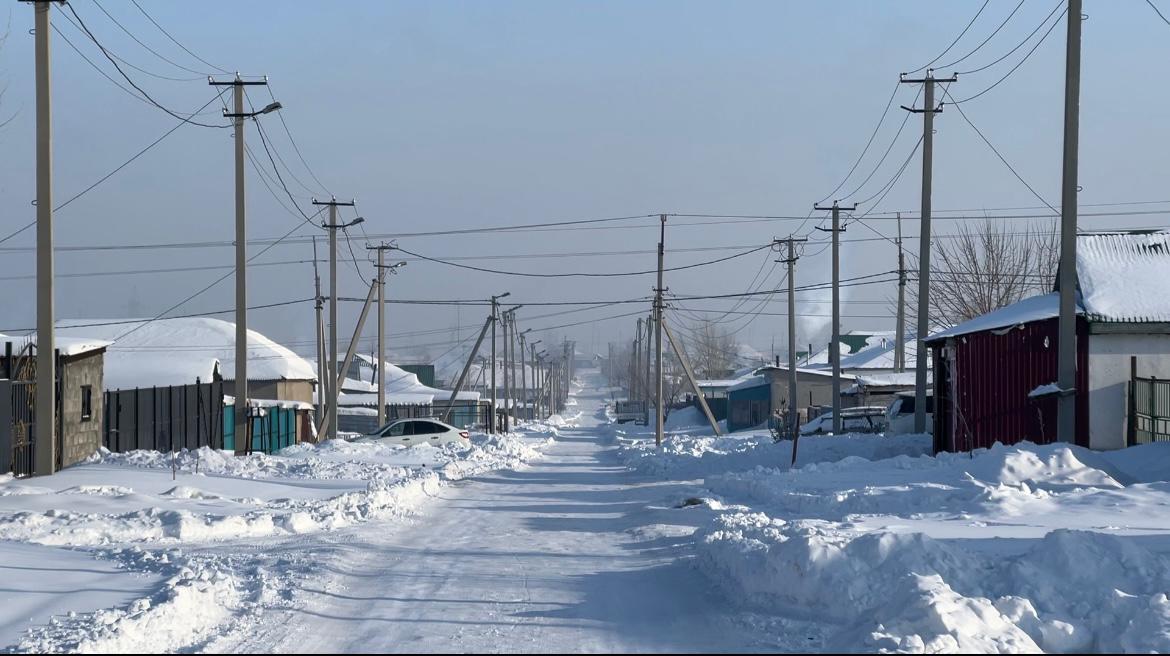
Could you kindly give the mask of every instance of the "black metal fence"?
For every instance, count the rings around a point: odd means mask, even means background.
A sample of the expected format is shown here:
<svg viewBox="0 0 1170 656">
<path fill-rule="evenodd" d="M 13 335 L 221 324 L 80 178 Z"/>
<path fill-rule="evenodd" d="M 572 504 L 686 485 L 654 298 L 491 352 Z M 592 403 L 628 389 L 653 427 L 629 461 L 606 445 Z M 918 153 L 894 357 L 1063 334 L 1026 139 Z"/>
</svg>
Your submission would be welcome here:
<svg viewBox="0 0 1170 656">
<path fill-rule="evenodd" d="M 1128 445 L 1137 445 L 1170 440 L 1170 379 L 1162 380 L 1155 377 L 1143 378 L 1132 374 L 1129 389 Z"/>
<path fill-rule="evenodd" d="M 32 475 L 34 470 L 36 421 L 35 402 L 35 385 L 30 381 L 11 381 L 11 393 L 10 397 L 11 409 L 11 444 L 12 448 L 11 471 L 15 477 L 27 477 Z"/>
<path fill-rule="evenodd" d="M 224 426 L 223 381 L 200 383 L 195 384 L 110 391 L 105 392 L 105 420 L 103 428 L 103 445 L 112 452 L 122 452 L 140 449 L 167 451 L 174 449 L 193 449 L 205 446 L 220 449 L 224 448 Z"/>
</svg>

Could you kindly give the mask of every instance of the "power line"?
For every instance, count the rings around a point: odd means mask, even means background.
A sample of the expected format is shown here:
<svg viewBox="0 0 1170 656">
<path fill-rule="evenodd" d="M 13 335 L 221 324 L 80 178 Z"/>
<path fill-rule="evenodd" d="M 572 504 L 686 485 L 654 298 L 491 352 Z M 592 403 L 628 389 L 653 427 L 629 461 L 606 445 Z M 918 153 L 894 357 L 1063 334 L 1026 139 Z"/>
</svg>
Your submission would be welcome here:
<svg viewBox="0 0 1170 656">
<path fill-rule="evenodd" d="M 117 26 L 137 43 L 145 49 L 163 61 L 185 71 L 196 74 L 202 77 L 185 79 L 180 81 L 184 81 L 199 80 L 206 76 L 206 73 L 185 67 L 164 56 L 142 41 L 121 23 L 104 8 L 98 0 L 92 0 L 95 5 Z"/>
<path fill-rule="evenodd" d="M 55 212 L 62 209 L 92 190 L 117 173 L 151 149 L 188 122 L 182 121 L 170 129 L 154 141 L 136 153 L 127 160 L 84 189 L 54 208 Z M 17 230 L 0 239 L 1 244 L 20 234 L 36 224 L 35 220 Z M 214 102 L 223 94 L 222 90 L 219 95 L 215 96 L 201 107 L 197 112 L 201 110 Z"/>
<path fill-rule="evenodd" d="M 202 63 L 221 73 L 226 74 L 230 72 L 212 64 L 197 55 L 177 40 L 165 29 L 139 4 L 137 0 L 130 0 L 145 17 L 169 39 L 187 53 Z"/>
<path fill-rule="evenodd" d="M 199 271 L 234 269 L 234 265 L 209 265 L 205 266 L 174 267 L 107 271 L 98 271 L 67 273 L 56 273 L 54 278 L 87 278 L 147 274 L 170 273 L 185 273 Z M 251 264 L 252 267 L 265 267 L 312 263 L 313 259 L 307 260 L 291 260 Z M 25 274 L 27 275 L 0 276 L 0 281 L 35 280 L 35 274 Z"/>
<path fill-rule="evenodd" d="M 144 324 L 159 320 L 194 318 L 234 313 L 237 309 L 209 311 L 191 314 L 177 315 L 160 319 L 136 319 L 114 320 L 81 324 L 72 324 L 61 327 L 70 328 L 82 328 L 127 325 L 138 323 Z M 297 299 L 252 306 L 248 306 L 248 310 L 259 310 L 305 303 L 315 301 L 311 298 L 306 299 Z M 4 333 L 27 333 L 37 330 L 26 326 L 25 328 L 8 328 L 0 329 Z M 130 332 L 126 332 L 116 339 L 120 339 Z"/>
<path fill-rule="evenodd" d="M 906 74 L 907 75 L 920 72 L 929 68 L 955 46 L 962 38 L 972 26 L 982 13 L 988 4 L 990 0 L 985 0 L 983 4 L 961 32 L 941 53 L 925 65 Z"/>
<path fill-rule="evenodd" d="M 290 130 L 285 119 L 283 111 L 276 113 L 299 159 L 312 178 L 324 191 L 329 192 L 328 187 L 322 183 L 308 164 Z M 275 102 L 275 96 L 270 83 L 267 87 L 273 102 Z"/>
<path fill-rule="evenodd" d="M 964 61 L 981 49 L 1002 30 L 1023 5 L 1025 0 L 1021 0 L 1012 11 L 996 29 L 982 42 L 964 56 L 950 63 L 939 66 L 935 68 L 944 69 L 950 68 Z"/>
<path fill-rule="evenodd" d="M 1048 21 L 1063 4 L 1065 0 L 1058 0 L 1057 4 L 1041 22 L 1027 37 L 1001 57 L 981 67 L 964 71 L 958 71 L 956 75 L 966 75 L 980 72 L 996 65 L 1010 56 L 1020 48 L 1024 46 Z"/>
<path fill-rule="evenodd" d="M 454 267 L 492 274 L 542 278 L 559 277 L 616 277 L 657 274 L 658 269 L 629 272 L 603 272 L 538 273 L 528 272 L 512 272 L 473 266 L 426 256 L 398 247 L 397 250 L 417 258 Z M 771 243 L 757 247 L 718 259 L 682 266 L 663 269 L 663 271 L 676 271 L 700 267 L 719 263 L 747 255 L 771 247 Z"/>
<path fill-rule="evenodd" d="M 203 127 L 214 128 L 227 128 L 232 126 L 227 124 L 217 125 L 194 121 L 189 117 L 184 117 L 158 102 L 136 83 L 122 68 L 116 59 L 114 59 L 81 18 L 70 3 L 63 5 L 68 9 L 89 39 L 97 46 L 99 50 L 114 67 L 126 82 L 136 90 L 154 106 L 175 118 Z"/>
<path fill-rule="evenodd" d="M 822 203 L 832 197 L 849 179 L 856 170 L 868 151 L 886 118 L 896 96 L 898 91 L 901 87 L 901 83 L 896 83 L 892 92 L 878 122 L 857 159 L 846 175 L 837 186 L 816 204 Z"/>
</svg>

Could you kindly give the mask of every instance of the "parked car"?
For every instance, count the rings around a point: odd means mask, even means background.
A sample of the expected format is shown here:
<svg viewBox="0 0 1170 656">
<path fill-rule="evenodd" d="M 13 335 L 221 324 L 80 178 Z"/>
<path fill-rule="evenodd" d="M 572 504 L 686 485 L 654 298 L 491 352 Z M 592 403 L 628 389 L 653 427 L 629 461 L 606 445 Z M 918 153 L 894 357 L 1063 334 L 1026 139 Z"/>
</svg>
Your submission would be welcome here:
<svg viewBox="0 0 1170 656">
<path fill-rule="evenodd" d="M 886 412 L 887 432 L 891 434 L 906 434 L 914 432 L 915 401 L 915 392 L 898 392 L 887 408 Z M 928 392 L 926 399 L 926 432 L 932 434 L 933 395 Z"/>
<path fill-rule="evenodd" d="M 369 434 L 358 439 L 365 441 L 370 440 L 412 446 L 425 443 L 435 446 L 447 444 L 456 444 L 470 447 L 469 432 L 460 429 L 435 419 L 399 419 L 391 422 Z"/>
<path fill-rule="evenodd" d="M 852 408 L 846 408 L 842 410 L 842 432 L 869 433 L 880 432 L 884 430 L 886 425 L 886 408 L 881 406 L 864 406 Z M 830 434 L 833 430 L 833 412 L 829 411 L 818 416 L 801 426 L 800 431 L 802 435 Z"/>
</svg>

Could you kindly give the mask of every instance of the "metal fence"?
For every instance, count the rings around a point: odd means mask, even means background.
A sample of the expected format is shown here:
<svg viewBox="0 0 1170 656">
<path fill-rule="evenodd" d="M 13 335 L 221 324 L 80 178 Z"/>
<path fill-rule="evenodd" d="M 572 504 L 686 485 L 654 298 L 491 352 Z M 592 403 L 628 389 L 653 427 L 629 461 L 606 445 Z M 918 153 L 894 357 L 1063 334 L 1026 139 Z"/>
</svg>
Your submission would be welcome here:
<svg viewBox="0 0 1170 656">
<path fill-rule="evenodd" d="M 35 385 L 29 381 L 10 381 L 11 423 L 11 471 L 15 477 L 27 477 L 32 475 L 34 471 L 36 420 L 35 403 Z"/>
<path fill-rule="evenodd" d="M 173 449 L 192 449 L 207 446 L 218 449 L 224 448 L 223 381 L 204 383 L 197 384 L 112 391 L 104 392 L 105 418 L 103 429 L 103 445 L 112 452 L 123 452 L 138 449 L 169 451 Z"/>
<path fill-rule="evenodd" d="M 1170 441 L 1170 380 L 1161 380 L 1155 377 L 1144 378 L 1132 375 L 1129 389 L 1129 398 L 1128 445 L 1146 444 L 1154 442 Z"/>
</svg>

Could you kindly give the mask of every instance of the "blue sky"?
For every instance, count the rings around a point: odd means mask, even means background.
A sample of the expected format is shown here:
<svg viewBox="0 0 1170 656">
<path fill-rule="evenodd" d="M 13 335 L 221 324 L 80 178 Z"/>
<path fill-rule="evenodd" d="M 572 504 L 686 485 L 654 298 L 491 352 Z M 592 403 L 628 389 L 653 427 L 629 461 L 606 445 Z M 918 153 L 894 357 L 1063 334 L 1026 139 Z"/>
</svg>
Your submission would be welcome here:
<svg viewBox="0 0 1170 656">
<path fill-rule="evenodd" d="M 150 2 L 142 5 L 183 44 L 218 67 L 268 76 L 297 143 L 328 191 L 357 201 L 370 234 L 667 212 L 804 215 L 842 179 L 866 142 L 901 72 L 922 66 L 950 44 L 983 2 L 899 2 L 221 2 Z M 1164 200 L 1169 142 L 1159 72 L 1170 51 L 1170 29 L 1140 0 L 1107 3 L 1086 1 L 1081 145 L 1081 203 Z M 58 244 L 127 244 L 230 239 L 233 233 L 230 131 L 184 127 L 138 161 L 57 215 Z M 115 88 L 55 37 L 54 83 L 57 197 L 67 199 L 176 124 L 174 119 Z M 1013 76 L 963 109 L 1027 181 L 1051 204 L 1059 200 L 1064 36 L 1062 23 Z M 9 85 L 0 110 L 16 118 L 0 132 L 0 197 L 8 209 L 0 223 L 5 234 L 30 220 L 33 177 L 32 9 L 12 2 L 9 37 L 0 52 L 0 76 Z M 510 278 L 413 261 L 389 286 L 399 298 L 480 298 L 507 290 L 520 302 L 627 299 L 649 293 L 653 277 L 597 279 Z M 937 119 L 934 204 L 938 209 L 1014 207 L 1039 204 L 952 109 Z M 153 315 L 223 274 L 203 271 L 60 280 L 57 313 L 66 318 Z M 656 229 L 647 228 L 401 239 L 409 250 L 440 257 L 655 249 Z M 59 253 L 61 273 L 230 264 L 231 248 Z M 761 254 L 671 275 L 666 283 L 676 294 L 743 292 L 763 264 L 771 288 L 781 281 Z M 671 227 L 666 244 L 675 249 L 759 245 L 798 228 L 799 221 Z M 475 260 L 471 264 L 532 273 L 653 269 L 654 255 Z M 158 59 L 129 38 L 90 0 L 74 0 L 74 7 L 109 50 L 144 69 L 176 77 L 198 77 Z M 249 279 L 252 303 L 275 302 L 312 296 L 310 264 L 259 267 Z M 98 0 L 137 37 L 168 58 L 199 71 L 207 69 L 157 31 L 128 0 Z M 992 62 L 1029 34 L 1057 3 L 1028 0 L 1005 29 L 962 65 Z M 406 332 L 480 323 L 480 310 L 393 306 L 391 331 Z M 313 335 L 311 304 L 254 312 L 251 326 L 296 346 Z M 249 235 L 278 236 L 296 225 L 249 170 Z M 174 110 L 192 111 L 214 96 L 205 81 L 170 82 L 128 70 L 145 89 Z M 890 327 L 883 302 L 894 289 L 879 286 L 849 293 L 844 327 Z M 845 277 L 892 269 L 895 249 L 888 242 L 856 242 L 842 246 Z M 1017 6 L 1013 0 L 993 0 L 946 60 L 976 47 Z M 922 131 L 913 116 L 885 163 L 854 199 L 867 197 L 892 177 Z M 631 336 L 633 317 L 553 331 L 604 349 L 604 341 Z M 783 316 L 727 324 L 762 351 L 785 341 Z M 878 209 L 917 211 L 919 168 L 916 157 Z M 13 293 L 2 329 L 33 325 L 32 281 L 6 280 Z M 867 174 L 890 141 L 916 89 L 903 87 L 860 172 Z M 951 89 L 960 99 L 992 85 L 1030 46 L 993 68 L 964 77 Z M 299 162 L 276 117 L 262 118 L 275 147 L 306 186 L 317 187 Z M 232 307 L 230 279 L 181 309 L 197 313 Z M 1163 225 L 1165 214 L 1086 218 L 1085 227 Z M 531 321 L 532 328 L 607 317 L 628 310 L 619 306 Z M 53 12 L 58 28 L 108 73 L 116 75 L 60 11 Z M 0 251 L 0 277 L 28 274 L 33 259 L 27 252 Z M 827 252 L 800 261 L 798 282 L 829 280 Z M 257 261 L 309 259 L 311 250 L 303 245 L 277 247 Z M 711 259 L 734 251 L 668 253 L 668 267 Z M 343 295 L 364 294 L 351 262 L 340 278 Z M 447 341 L 445 334 L 401 337 L 396 346 Z M 0 248 L 32 245 L 31 230 Z M 846 237 L 874 236 L 855 224 Z M 892 222 L 874 222 L 880 232 L 893 234 Z M 246 137 L 262 157 L 254 127 Z M 312 195 L 289 180 L 294 195 Z M 780 299 L 761 310 L 782 312 Z M 954 230 L 941 220 L 935 232 Z"/>
</svg>

